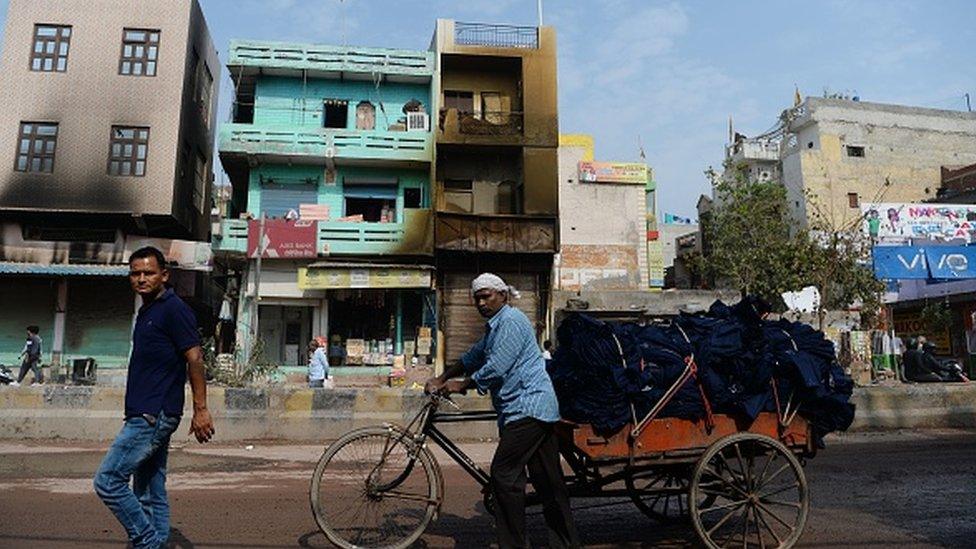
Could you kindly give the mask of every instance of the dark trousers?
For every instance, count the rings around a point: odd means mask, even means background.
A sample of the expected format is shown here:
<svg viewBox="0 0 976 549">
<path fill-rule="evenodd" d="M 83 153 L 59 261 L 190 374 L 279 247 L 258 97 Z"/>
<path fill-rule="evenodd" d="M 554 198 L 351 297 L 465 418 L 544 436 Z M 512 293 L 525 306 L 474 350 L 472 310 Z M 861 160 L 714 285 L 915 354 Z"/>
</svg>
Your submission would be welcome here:
<svg viewBox="0 0 976 549">
<path fill-rule="evenodd" d="M 558 451 L 558 443 L 552 424 L 529 418 L 524 418 L 503 426 L 500 431 L 500 441 L 492 461 L 490 471 L 492 492 L 495 499 L 495 511 L 500 547 L 504 549 L 529 547 L 525 533 L 525 504 L 526 470 L 536 492 L 540 497 L 549 534 L 549 546 L 556 548 L 580 547 L 580 542 L 572 517 L 567 490 L 564 481 Z"/>
<path fill-rule="evenodd" d="M 32 370 L 34 374 L 34 383 L 43 383 L 43 373 L 41 367 L 39 358 L 32 358 L 28 357 L 23 360 L 20 370 L 17 382 L 21 383 L 29 370 Z"/>
</svg>

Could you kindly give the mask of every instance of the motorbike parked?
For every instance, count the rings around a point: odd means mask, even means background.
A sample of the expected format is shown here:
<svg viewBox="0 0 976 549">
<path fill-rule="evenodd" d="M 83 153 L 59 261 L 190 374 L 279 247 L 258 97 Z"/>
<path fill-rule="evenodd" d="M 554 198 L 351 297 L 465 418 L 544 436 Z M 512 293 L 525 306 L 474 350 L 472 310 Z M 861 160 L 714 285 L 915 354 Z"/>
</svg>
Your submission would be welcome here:
<svg viewBox="0 0 976 549">
<path fill-rule="evenodd" d="M 12 383 L 16 381 L 16 377 L 12 370 L 11 370 L 4 365 L 0 363 L 0 384 L 6 385 Z"/>
</svg>

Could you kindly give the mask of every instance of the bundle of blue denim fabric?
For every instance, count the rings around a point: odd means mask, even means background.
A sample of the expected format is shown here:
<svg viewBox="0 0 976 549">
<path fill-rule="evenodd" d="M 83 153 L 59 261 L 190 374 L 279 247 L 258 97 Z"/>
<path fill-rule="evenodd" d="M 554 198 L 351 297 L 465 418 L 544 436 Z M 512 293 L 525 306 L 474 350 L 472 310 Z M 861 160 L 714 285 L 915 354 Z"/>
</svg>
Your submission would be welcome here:
<svg viewBox="0 0 976 549">
<path fill-rule="evenodd" d="M 853 421 L 855 408 L 850 401 L 854 383 L 837 362 L 833 344 L 819 331 L 806 324 L 784 320 L 764 321 L 758 299 L 746 298 L 731 307 L 717 300 L 706 313 L 682 314 L 669 323 L 641 325 L 630 322 L 605 322 L 577 313 L 569 315 L 557 329 L 558 344 L 549 369 L 559 399 L 562 418 L 592 425 L 598 432 L 612 433 L 649 412 L 687 368 L 687 358 L 692 357 L 697 366 L 697 378 L 686 380 L 657 417 L 703 418 L 707 410 L 701 394 L 705 393 L 714 413 L 733 415 L 751 421 L 761 412 L 794 409 L 811 422 L 819 444 L 826 433 L 847 429 Z"/>
</svg>

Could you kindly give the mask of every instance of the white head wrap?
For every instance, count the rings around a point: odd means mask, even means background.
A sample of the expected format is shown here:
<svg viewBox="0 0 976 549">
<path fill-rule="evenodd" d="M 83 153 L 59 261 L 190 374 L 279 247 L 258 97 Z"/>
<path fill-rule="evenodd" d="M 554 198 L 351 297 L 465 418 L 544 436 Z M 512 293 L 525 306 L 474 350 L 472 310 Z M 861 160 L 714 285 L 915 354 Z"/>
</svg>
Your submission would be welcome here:
<svg viewBox="0 0 976 549">
<path fill-rule="evenodd" d="M 489 289 L 501 292 L 507 292 L 511 298 L 516 299 L 520 297 L 520 293 L 513 286 L 507 285 L 503 279 L 492 273 L 483 273 L 475 278 L 472 283 L 472 294 L 484 289 Z"/>
</svg>

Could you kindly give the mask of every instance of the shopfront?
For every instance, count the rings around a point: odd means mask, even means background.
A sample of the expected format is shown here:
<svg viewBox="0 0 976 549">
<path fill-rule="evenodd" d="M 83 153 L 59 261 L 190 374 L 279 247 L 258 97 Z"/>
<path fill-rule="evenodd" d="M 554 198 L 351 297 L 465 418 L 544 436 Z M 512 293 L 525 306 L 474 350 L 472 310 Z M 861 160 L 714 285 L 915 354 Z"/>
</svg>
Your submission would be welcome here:
<svg viewBox="0 0 976 549">
<path fill-rule="evenodd" d="M 364 264 L 346 264 L 318 263 L 298 271 L 299 287 L 306 291 L 325 290 L 328 310 L 328 323 L 326 336 L 329 343 L 330 363 L 334 366 L 393 366 L 401 360 L 408 364 L 415 356 L 418 363 L 429 363 L 433 358 L 434 349 L 432 334 L 436 314 L 435 297 L 432 288 L 432 271 L 430 267 L 413 265 L 391 266 Z"/>
</svg>

